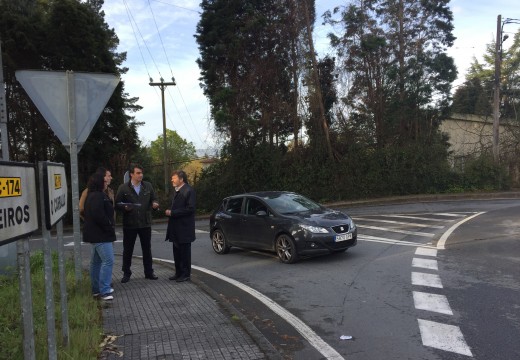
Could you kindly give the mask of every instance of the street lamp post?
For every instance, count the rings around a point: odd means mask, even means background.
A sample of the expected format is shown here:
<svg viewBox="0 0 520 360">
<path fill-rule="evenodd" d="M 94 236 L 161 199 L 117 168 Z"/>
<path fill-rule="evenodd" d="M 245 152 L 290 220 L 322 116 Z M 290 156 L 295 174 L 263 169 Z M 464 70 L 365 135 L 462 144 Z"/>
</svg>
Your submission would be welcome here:
<svg viewBox="0 0 520 360">
<path fill-rule="evenodd" d="M 161 91 L 162 101 L 162 109 L 163 131 L 163 148 L 164 154 L 163 152 L 164 176 L 164 188 L 165 194 L 167 193 L 169 181 L 168 166 L 169 161 L 168 160 L 167 146 L 166 131 L 166 125 L 165 106 L 164 91 L 167 86 L 176 86 L 175 80 L 172 76 L 172 82 L 165 82 L 161 76 L 160 83 L 154 83 L 152 78 L 150 78 L 149 86 L 159 86 Z"/>
</svg>

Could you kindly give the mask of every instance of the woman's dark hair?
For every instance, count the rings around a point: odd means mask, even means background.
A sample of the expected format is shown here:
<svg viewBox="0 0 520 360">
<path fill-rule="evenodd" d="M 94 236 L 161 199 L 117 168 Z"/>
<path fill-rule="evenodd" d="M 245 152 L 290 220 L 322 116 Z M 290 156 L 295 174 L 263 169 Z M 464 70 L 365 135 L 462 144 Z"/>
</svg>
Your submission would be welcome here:
<svg viewBox="0 0 520 360">
<path fill-rule="evenodd" d="M 101 174 L 97 172 L 90 176 L 88 183 L 88 187 L 87 185 L 89 191 L 103 191 L 105 186 L 104 179 L 104 174 Z"/>
</svg>

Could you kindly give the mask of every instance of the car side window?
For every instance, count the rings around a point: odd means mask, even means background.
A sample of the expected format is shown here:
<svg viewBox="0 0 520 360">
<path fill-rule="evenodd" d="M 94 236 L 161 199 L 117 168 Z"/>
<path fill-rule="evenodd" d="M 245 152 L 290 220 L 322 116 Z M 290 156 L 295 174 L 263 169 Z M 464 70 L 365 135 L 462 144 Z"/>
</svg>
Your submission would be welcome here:
<svg viewBox="0 0 520 360">
<path fill-rule="evenodd" d="M 242 205 L 243 198 L 232 198 L 228 200 L 224 210 L 226 212 L 236 214 L 240 214 Z"/>
<path fill-rule="evenodd" d="M 249 215 L 255 215 L 260 211 L 264 211 L 269 215 L 270 213 L 267 207 L 260 201 L 256 199 L 252 198 L 247 198 L 246 203 L 246 214 Z"/>
</svg>

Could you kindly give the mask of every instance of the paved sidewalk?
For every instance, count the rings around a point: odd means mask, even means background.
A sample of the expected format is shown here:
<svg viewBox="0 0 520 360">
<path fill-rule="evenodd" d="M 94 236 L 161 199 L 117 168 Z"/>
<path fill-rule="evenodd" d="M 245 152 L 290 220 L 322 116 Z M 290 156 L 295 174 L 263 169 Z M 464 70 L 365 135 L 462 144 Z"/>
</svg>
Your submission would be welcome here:
<svg viewBox="0 0 520 360">
<path fill-rule="evenodd" d="M 154 262 L 154 269 L 159 280 L 146 280 L 141 272 L 142 262 L 140 258 L 133 261 L 133 274 L 129 283 L 121 284 L 121 256 L 116 255 L 113 274 L 114 300 L 105 302 L 103 308 L 103 326 L 106 335 L 115 335 L 115 340 L 105 347 L 101 359 L 229 359 L 269 359 L 269 349 L 262 345 L 262 341 L 255 340 L 253 335 L 241 317 L 231 313 L 223 306 L 197 285 L 196 280 L 178 283 L 167 279 L 174 273 L 173 266 L 164 263 Z"/>
</svg>

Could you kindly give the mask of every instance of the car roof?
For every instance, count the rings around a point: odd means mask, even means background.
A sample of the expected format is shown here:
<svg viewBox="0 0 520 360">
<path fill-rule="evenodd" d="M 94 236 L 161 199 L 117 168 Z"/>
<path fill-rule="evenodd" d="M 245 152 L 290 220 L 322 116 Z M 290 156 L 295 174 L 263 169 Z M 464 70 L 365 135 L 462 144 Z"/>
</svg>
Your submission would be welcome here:
<svg viewBox="0 0 520 360">
<path fill-rule="evenodd" d="M 233 195 L 226 198 L 234 198 L 239 197 L 250 196 L 261 197 L 259 198 L 278 196 L 284 194 L 295 194 L 297 193 L 286 191 L 262 191 L 258 192 L 252 192 Z"/>
</svg>

